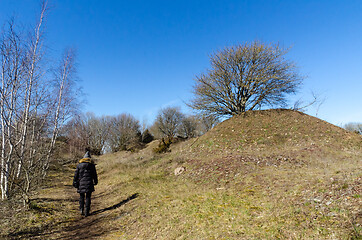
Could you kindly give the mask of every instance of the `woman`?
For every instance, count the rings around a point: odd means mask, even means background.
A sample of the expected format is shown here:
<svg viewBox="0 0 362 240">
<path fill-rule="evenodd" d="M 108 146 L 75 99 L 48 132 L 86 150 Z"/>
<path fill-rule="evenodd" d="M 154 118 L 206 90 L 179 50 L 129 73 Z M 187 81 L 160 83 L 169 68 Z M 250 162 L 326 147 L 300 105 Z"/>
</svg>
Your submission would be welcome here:
<svg viewBox="0 0 362 240">
<path fill-rule="evenodd" d="M 97 185 L 98 181 L 95 165 L 91 159 L 90 153 L 87 151 L 83 158 L 79 162 L 76 169 L 73 181 L 73 185 L 77 190 L 80 195 L 79 206 L 80 204 L 80 210 L 82 215 L 89 216 L 90 211 L 91 199 L 91 195 L 94 190 L 94 185 Z"/>
</svg>

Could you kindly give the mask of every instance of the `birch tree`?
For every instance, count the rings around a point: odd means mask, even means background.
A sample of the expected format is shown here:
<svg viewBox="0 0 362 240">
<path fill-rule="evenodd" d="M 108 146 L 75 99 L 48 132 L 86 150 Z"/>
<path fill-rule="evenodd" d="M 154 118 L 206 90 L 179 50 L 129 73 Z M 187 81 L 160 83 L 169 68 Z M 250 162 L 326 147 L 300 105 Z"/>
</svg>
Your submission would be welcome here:
<svg viewBox="0 0 362 240">
<path fill-rule="evenodd" d="M 48 148 L 45 162 L 43 166 L 43 175 L 45 175 L 49 167 L 49 160 L 51 156 L 55 146 L 56 139 L 58 136 L 60 130 L 69 119 L 76 114 L 78 107 L 75 105 L 79 102 L 77 100 L 81 91 L 81 90 L 76 88 L 76 55 L 75 50 L 71 48 L 66 48 L 63 54 L 63 57 L 60 62 L 58 67 L 54 70 L 53 92 L 52 96 L 56 96 L 52 99 L 53 103 L 50 108 L 52 110 L 52 114 L 50 122 L 52 123 L 52 131 L 50 141 L 50 145 Z"/>
<path fill-rule="evenodd" d="M 34 111 L 36 116 L 37 107 L 36 103 L 33 109 L 32 107 L 33 101 L 34 87 L 39 83 L 35 82 L 39 80 L 42 74 L 40 67 L 41 62 L 43 55 L 43 37 L 43 28 L 42 28 L 45 16 L 45 12 L 47 11 L 47 2 L 43 2 L 41 7 L 41 11 L 38 23 L 31 34 L 27 43 L 27 49 L 24 60 L 23 58 L 25 73 L 24 77 L 25 87 L 25 92 L 23 96 L 24 106 L 22 121 L 21 147 L 20 152 L 17 173 L 16 177 L 19 178 L 22 167 L 23 162 L 26 149 L 27 138 L 27 134 L 28 128 L 30 124 L 30 116 L 32 111 Z"/>
<path fill-rule="evenodd" d="M 19 94 L 21 91 L 21 82 L 23 71 L 22 63 L 23 51 L 20 41 L 20 36 L 14 31 L 14 22 L 12 19 L 8 24 L 8 29 L 3 31 L 1 39 L 1 73 L 0 106 L 1 128 L 1 176 L 0 180 L 1 192 L 1 198 L 5 199 L 9 197 L 9 184 L 11 173 L 13 172 L 12 165 L 12 160 L 14 153 L 14 148 L 21 142 L 18 142 L 16 137 L 18 128 L 18 116 L 16 111 L 19 107 Z"/>
<path fill-rule="evenodd" d="M 50 67 L 43 59 L 45 53 L 43 37 L 45 16 L 47 9 L 47 2 L 43 1 L 38 22 L 29 34 L 17 30 L 14 21 L 10 21 L 3 30 L 0 40 L 0 67 L 1 71 L 0 88 L 1 160 L 0 178 L 1 198 L 6 199 L 16 194 L 20 194 L 27 203 L 30 191 L 39 185 L 46 174 L 59 131 L 69 117 L 73 115 L 76 108 L 77 94 L 73 93 L 75 80 L 75 55 L 73 50 L 67 48 L 53 78 L 46 74 Z"/>
</svg>

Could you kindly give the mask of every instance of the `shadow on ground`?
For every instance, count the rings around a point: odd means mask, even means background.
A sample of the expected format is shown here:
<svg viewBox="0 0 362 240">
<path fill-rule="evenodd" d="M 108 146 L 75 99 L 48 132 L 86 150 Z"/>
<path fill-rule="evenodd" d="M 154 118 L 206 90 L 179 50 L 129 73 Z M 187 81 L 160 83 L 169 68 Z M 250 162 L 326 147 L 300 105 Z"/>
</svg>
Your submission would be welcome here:
<svg viewBox="0 0 362 240">
<path fill-rule="evenodd" d="M 38 203 L 47 202 L 76 202 L 80 201 L 78 199 L 70 198 L 35 198 L 31 200 L 34 201 Z"/>
<path fill-rule="evenodd" d="M 68 220 L 62 221 L 56 223 L 52 223 L 45 225 L 42 229 L 36 228 L 29 229 L 28 231 L 17 232 L 8 235 L 8 239 L 48 239 L 65 240 L 69 240 L 94 239 L 103 235 L 107 233 L 110 229 L 104 229 L 102 226 L 102 221 L 107 221 L 106 217 L 109 215 L 105 214 L 100 214 L 108 211 L 113 210 L 118 208 L 132 200 L 137 198 L 140 194 L 136 193 L 123 200 L 118 203 L 106 208 L 100 209 L 92 212 L 90 216 L 85 218 L 80 216 L 72 220 Z M 43 199 L 39 198 L 38 200 L 52 201 L 51 199 Z M 61 201 L 65 199 L 54 199 L 54 201 Z M 76 202 L 77 200 L 73 199 L 69 199 L 69 201 Z"/>
<path fill-rule="evenodd" d="M 123 205 L 132 200 L 138 197 L 139 195 L 140 194 L 136 193 L 132 195 L 126 199 L 112 206 L 102 209 L 96 211 L 91 214 L 94 215 L 105 212 L 106 211 L 112 210 L 118 208 Z"/>
</svg>

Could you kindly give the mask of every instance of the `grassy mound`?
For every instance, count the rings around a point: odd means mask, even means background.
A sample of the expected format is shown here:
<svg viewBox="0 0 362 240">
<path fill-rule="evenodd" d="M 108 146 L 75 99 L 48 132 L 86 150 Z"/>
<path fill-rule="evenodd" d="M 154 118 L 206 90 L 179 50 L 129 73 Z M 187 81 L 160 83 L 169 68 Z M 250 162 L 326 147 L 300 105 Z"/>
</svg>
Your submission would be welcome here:
<svg viewBox="0 0 362 240">
<path fill-rule="evenodd" d="M 324 151 L 346 151 L 361 150 L 362 146 L 362 136 L 346 130 L 319 119 L 300 112 L 284 109 L 271 109 L 273 110 L 250 111 L 240 115 L 231 118 L 221 123 L 213 129 L 201 137 L 192 144 L 192 149 L 196 152 L 210 152 L 214 153 L 221 152 L 252 152 L 256 153 L 265 151 L 272 152 L 286 152 L 298 150 L 302 150 L 306 148 L 318 148 Z"/>
<path fill-rule="evenodd" d="M 12 239 L 184 239 L 360 239 L 362 230 L 361 191 L 362 168 L 361 163 L 362 158 L 361 137 L 306 114 L 288 110 L 251 111 L 225 121 L 200 138 L 171 145 L 171 152 L 156 154 L 151 150 L 158 146 L 158 141 L 149 142 L 148 147 L 136 153 L 122 152 L 101 156 L 97 162 L 99 181 L 92 199 L 92 216 L 85 218 L 80 218 L 77 207 L 77 195 L 71 185 L 73 169 L 57 172 L 61 181 L 50 181 L 54 183 L 60 183 L 41 191 L 33 201 L 38 207 L 30 212 L 24 212 L 24 219 L 31 217 L 33 222 L 13 227 L 12 220 L 5 224 L 9 230 L 0 233 L 0 237 Z M 186 169 L 181 175 L 174 175 L 174 169 L 182 165 Z M 38 209 L 55 209 L 46 212 Z"/>
</svg>

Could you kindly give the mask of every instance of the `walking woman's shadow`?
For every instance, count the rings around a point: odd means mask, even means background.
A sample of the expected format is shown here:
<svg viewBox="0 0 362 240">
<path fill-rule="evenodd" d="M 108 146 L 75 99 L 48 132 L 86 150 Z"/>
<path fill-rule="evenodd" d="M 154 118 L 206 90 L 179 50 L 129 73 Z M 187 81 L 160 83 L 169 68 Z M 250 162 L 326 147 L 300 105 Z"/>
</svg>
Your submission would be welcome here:
<svg viewBox="0 0 362 240">
<path fill-rule="evenodd" d="M 92 212 L 91 216 L 92 215 L 94 215 L 105 212 L 106 211 L 112 210 L 118 208 L 123 205 L 132 200 L 138 197 L 139 195 L 140 194 L 136 193 L 132 195 L 127 198 L 128 199 L 123 200 L 120 202 L 112 206 L 102 209 Z"/>
</svg>

